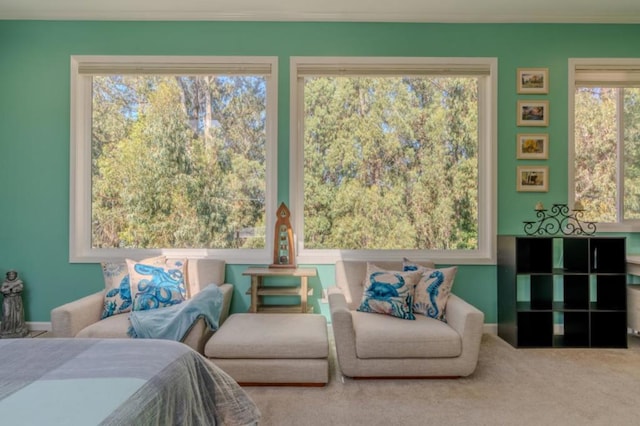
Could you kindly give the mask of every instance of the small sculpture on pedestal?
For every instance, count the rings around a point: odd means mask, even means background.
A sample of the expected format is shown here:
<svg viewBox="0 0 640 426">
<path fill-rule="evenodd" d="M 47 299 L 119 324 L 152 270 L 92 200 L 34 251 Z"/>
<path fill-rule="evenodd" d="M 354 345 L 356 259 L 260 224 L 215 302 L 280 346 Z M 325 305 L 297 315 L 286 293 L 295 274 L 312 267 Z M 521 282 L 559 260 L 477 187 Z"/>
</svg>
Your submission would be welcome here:
<svg viewBox="0 0 640 426">
<path fill-rule="evenodd" d="M 2 321 L 0 329 L 0 338 L 9 338 L 24 337 L 29 334 L 28 328 L 26 326 L 24 318 L 24 309 L 21 295 L 24 287 L 22 280 L 19 279 L 16 271 L 11 270 L 6 273 L 6 279 L 0 288 L 0 292 L 4 297 L 3 304 Z"/>
<path fill-rule="evenodd" d="M 281 204 L 277 211 L 277 218 L 275 230 L 273 264 L 268 267 L 272 268 L 295 268 L 294 238 L 290 221 L 290 211 L 284 203 Z"/>
</svg>

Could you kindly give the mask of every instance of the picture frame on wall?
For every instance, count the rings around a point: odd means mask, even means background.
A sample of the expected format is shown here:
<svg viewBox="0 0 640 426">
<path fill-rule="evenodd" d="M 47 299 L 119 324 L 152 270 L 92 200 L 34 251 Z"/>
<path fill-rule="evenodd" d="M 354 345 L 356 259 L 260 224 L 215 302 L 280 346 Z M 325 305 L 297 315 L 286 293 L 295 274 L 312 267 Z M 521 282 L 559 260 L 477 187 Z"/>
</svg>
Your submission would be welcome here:
<svg viewBox="0 0 640 426">
<path fill-rule="evenodd" d="M 517 192 L 547 192 L 549 189 L 549 170 L 548 166 L 517 166 Z"/>
<path fill-rule="evenodd" d="M 517 103 L 517 126 L 535 126 L 546 127 L 549 123 L 549 100 L 536 101 L 524 100 L 519 100 Z"/>
<path fill-rule="evenodd" d="M 540 134 L 522 133 L 517 135 L 517 143 L 516 147 L 517 151 L 517 159 L 529 160 L 527 159 L 536 160 L 544 160 L 548 159 L 549 142 L 549 138 L 548 134 Z"/>
<path fill-rule="evenodd" d="M 548 94 L 549 90 L 549 73 L 548 68 L 517 68 L 517 94 Z"/>
</svg>

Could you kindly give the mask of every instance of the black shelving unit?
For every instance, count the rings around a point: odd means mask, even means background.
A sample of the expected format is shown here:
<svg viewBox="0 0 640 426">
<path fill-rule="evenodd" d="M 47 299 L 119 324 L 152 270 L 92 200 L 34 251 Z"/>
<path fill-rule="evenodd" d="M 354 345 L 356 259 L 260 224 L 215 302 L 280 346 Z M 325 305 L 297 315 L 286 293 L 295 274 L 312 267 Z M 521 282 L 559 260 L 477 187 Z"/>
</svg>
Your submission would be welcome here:
<svg viewBox="0 0 640 426">
<path fill-rule="evenodd" d="M 538 237 L 498 236 L 498 335 L 515 347 L 602 347 L 627 348 L 626 299 L 626 242 L 624 237 L 581 237 L 561 236 Z"/>
</svg>

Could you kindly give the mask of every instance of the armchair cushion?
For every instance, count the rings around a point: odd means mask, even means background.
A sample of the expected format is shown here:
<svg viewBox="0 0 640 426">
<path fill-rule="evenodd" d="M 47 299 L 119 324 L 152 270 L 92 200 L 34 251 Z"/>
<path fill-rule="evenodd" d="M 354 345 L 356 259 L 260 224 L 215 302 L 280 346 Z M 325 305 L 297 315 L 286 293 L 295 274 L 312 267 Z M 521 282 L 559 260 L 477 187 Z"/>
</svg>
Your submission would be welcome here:
<svg viewBox="0 0 640 426">
<path fill-rule="evenodd" d="M 404 319 L 412 320 L 415 319 L 412 310 L 413 290 L 420 276 L 420 273 L 414 272 L 388 271 L 382 269 L 371 263 L 368 263 L 365 278 L 363 297 L 358 310 L 362 312 L 385 314 Z"/>
<path fill-rule="evenodd" d="M 460 355 L 462 350 L 460 335 L 447 324 L 437 320 L 423 316 L 417 316 L 415 321 L 405 321 L 387 316 L 375 315 L 370 315 L 360 312 L 352 312 L 353 327 L 355 332 L 356 353 L 358 358 L 439 358 L 456 357 Z"/>
<path fill-rule="evenodd" d="M 457 267 L 453 267 L 437 269 L 421 266 L 405 258 L 403 262 L 403 269 L 406 271 L 420 271 L 422 275 L 416 287 L 413 302 L 413 312 L 423 314 L 429 317 L 445 321 L 445 309 L 453 284 L 457 271 Z"/>
<path fill-rule="evenodd" d="M 154 309 L 178 304 L 185 300 L 187 294 L 185 284 L 185 272 L 186 260 L 182 259 L 171 259 L 151 264 L 146 262 L 138 262 L 128 259 L 126 261 L 128 267 L 131 287 L 131 295 L 133 302 L 133 311 Z"/>
<path fill-rule="evenodd" d="M 82 329 L 77 333 L 75 337 L 84 338 L 128 338 L 127 331 L 130 323 L 129 320 L 129 313 L 117 314 L 93 323 Z"/>
<path fill-rule="evenodd" d="M 130 278 L 129 271 L 126 263 L 102 263 L 101 265 L 105 285 L 104 302 L 103 310 L 101 316 L 102 319 L 118 314 L 132 311 L 132 300 Z M 166 256 L 159 256 L 140 261 L 146 264 L 156 264 L 165 262 Z"/>
</svg>

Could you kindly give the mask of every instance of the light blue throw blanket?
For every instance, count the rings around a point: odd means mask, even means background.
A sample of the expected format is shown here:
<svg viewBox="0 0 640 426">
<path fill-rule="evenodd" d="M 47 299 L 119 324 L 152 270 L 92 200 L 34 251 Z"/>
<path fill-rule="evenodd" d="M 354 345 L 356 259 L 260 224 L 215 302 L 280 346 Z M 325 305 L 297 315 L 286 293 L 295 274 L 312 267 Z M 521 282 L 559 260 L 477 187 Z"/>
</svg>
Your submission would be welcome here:
<svg viewBox="0 0 640 426">
<path fill-rule="evenodd" d="M 199 318 L 203 318 L 208 328 L 213 331 L 217 330 L 223 302 L 223 294 L 217 285 L 212 284 L 207 286 L 191 298 L 179 304 L 155 309 L 132 311 L 129 317 L 131 324 L 128 331 L 128 335 L 134 338 L 146 338 L 182 341 Z"/>
</svg>

